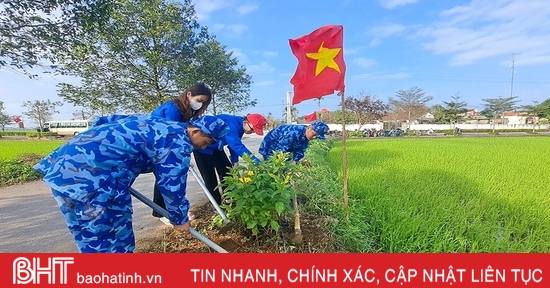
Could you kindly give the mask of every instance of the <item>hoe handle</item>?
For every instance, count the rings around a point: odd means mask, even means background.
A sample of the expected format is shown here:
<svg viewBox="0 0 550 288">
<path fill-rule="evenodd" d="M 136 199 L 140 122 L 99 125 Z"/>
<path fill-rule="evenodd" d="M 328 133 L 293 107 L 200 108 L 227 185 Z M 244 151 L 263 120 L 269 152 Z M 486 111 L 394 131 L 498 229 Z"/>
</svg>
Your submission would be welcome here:
<svg viewBox="0 0 550 288">
<path fill-rule="evenodd" d="M 136 190 L 132 188 L 129 188 L 129 193 L 158 213 L 167 218 L 169 218 L 169 213 L 164 209 L 154 202 L 147 197 L 140 193 Z M 218 252 L 223 253 L 229 253 L 227 251 L 209 239 L 192 228 L 189 228 L 189 231 L 192 236 L 204 243 L 211 248 Z"/>
</svg>

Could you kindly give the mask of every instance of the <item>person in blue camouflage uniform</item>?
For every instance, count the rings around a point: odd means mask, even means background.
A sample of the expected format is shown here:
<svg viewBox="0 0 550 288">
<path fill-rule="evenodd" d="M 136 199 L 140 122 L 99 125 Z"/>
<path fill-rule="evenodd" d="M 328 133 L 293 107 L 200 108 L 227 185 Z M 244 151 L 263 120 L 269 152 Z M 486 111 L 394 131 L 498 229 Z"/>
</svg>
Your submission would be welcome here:
<svg viewBox="0 0 550 288">
<path fill-rule="evenodd" d="M 302 159 L 309 145 L 310 141 L 317 138 L 323 140 L 325 139 L 325 133 L 327 133 L 329 129 L 328 125 L 321 121 L 313 121 L 310 125 L 290 124 L 281 125 L 273 129 L 266 134 L 259 148 L 259 154 L 266 160 L 274 154 L 282 152 L 288 152 L 292 154 L 292 159 L 288 159 L 296 163 Z"/>
<path fill-rule="evenodd" d="M 193 152 L 195 162 L 200 172 L 206 186 L 218 205 L 222 203 L 222 195 L 217 187 L 219 185 L 218 178 L 221 180 L 229 173 L 229 167 L 234 166 L 239 162 L 239 158 L 245 155 L 249 155 L 254 161 L 259 162 L 261 161 L 243 144 L 242 139 L 243 135 L 255 133 L 258 135 L 263 135 L 263 130 L 268 122 L 262 114 L 251 113 L 244 117 L 226 114 L 221 114 L 214 116 L 222 120 L 231 128 L 222 141 L 223 146 L 227 145 L 230 155 L 230 159 L 228 159 L 226 152 L 214 145 L 210 145 L 205 149 L 195 149 Z"/>
<path fill-rule="evenodd" d="M 225 136 L 230 128 L 220 119 L 209 116 L 203 116 L 186 124 L 148 115 L 114 115 L 107 117 L 100 117 L 90 129 L 76 136 L 37 163 L 33 168 L 44 175 L 44 182 L 49 185 L 80 252 L 134 252 L 135 240 L 131 221 L 133 209 L 129 189 L 139 174 L 153 172 L 158 180 L 159 188 L 165 199 L 167 210 L 174 228 L 181 231 L 189 231 L 188 215 L 189 201 L 185 198 L 187 174 L 193 148 L 203 148 Z"/>
<path fill-rule="evenodd" d="M 162 117 L 166 119 L 174 121 L 185 122 L 203 115 L 206 111 L 211 101 L 212 96 L 211 91 L 204 83 L 197 83 L 187 88 L 180 96 L 164 103 L 151 112 L 151 115 Z M 155 181 L 153 192 L 153 202 L 160 206 L 162 208 L 166 208 L 164 199 Z M 157 212 L 153 210 L 151 216 L 159 218 L 164 222 L 167 223 L 165 218 Z"/>
</svg>

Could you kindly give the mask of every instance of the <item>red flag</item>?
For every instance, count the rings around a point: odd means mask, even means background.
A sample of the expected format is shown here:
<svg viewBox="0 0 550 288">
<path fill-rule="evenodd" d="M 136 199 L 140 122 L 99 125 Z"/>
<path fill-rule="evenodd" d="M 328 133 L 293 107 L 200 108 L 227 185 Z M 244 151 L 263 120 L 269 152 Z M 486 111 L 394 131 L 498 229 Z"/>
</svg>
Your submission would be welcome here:
<svg viewBox="0 0 550 288">
<path fill-rule="evenodd" d="M 15 123 L 19 123 L 22 122 L 21 118 L 19 117 L 15 117 L 14 120 Z"/>
<path fill-rule="evenodd" d="M 304 120 L 307 122 L 311 122 L 317 120 L 317 112 L 314 112 L 308 115 L 304 116 Z"/>
<path fill-rule="evenodd" d="M 343 26 L 339 25 L 328 25 L 320 28 L 307 35 L 294 39 L 290 39 L 289 42 L 292 52 L 298 60 L 298 65 L 295 73 L 290 81 L 294 86 L 294 96 L 291 104 L 297 104 L 305 100 L 333 94 L 335 90 L 342 92 L 344 91 L 344 80 L 346 67 L 343 57 Z"/>
</svg>

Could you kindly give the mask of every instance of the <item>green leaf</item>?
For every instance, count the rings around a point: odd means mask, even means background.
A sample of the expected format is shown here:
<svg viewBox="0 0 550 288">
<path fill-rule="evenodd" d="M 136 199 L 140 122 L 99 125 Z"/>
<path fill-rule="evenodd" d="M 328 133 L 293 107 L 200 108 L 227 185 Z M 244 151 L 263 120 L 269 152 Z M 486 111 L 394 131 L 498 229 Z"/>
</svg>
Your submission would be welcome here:
<svg viewBox="0 0 550 288">
<path fill-rule="evenodd" d="M 247 229 L 252 229 L 256 227 L 258 223 L 258 221 L 254 220 L 250 220 L 252 221 L 248 221 L 246 224 Z"/>
<path fill-rule="evenodd" d="M 271 224 L 271 228 L 276 231 L 278 232 L 280 228 L 280 226 L 278 222 L 274 220 L 273 220 L 269 223 Z"/>
<path fill-rule="evenodd" d="M 275 203 L 275 208 L 278 215 L 279 215 L 283 212 L 285 204 L 282 202 L 279 202 Z"/>
</svg>

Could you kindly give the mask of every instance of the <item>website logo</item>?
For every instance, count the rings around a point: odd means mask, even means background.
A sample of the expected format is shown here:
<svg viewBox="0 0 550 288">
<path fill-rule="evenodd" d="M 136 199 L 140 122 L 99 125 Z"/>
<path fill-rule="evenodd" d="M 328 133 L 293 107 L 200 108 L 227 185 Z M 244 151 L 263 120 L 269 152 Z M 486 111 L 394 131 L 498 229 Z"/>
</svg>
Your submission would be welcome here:
<svg viewBox="0 0 550 288">
<path fill-rule="evenodd" d="M 74 264 L 74 257 L 47 257 L 47 261 L 41 261 L 41 258 L 37 257 L 32 257 L 30 260 L 25 257 L 18 257 L 13 262 L 13 284 L 40 284 L 40 280 L 47 275 L 48 284 L 67 284 L 67 266 L 70 264 Z"/>
</svg>

